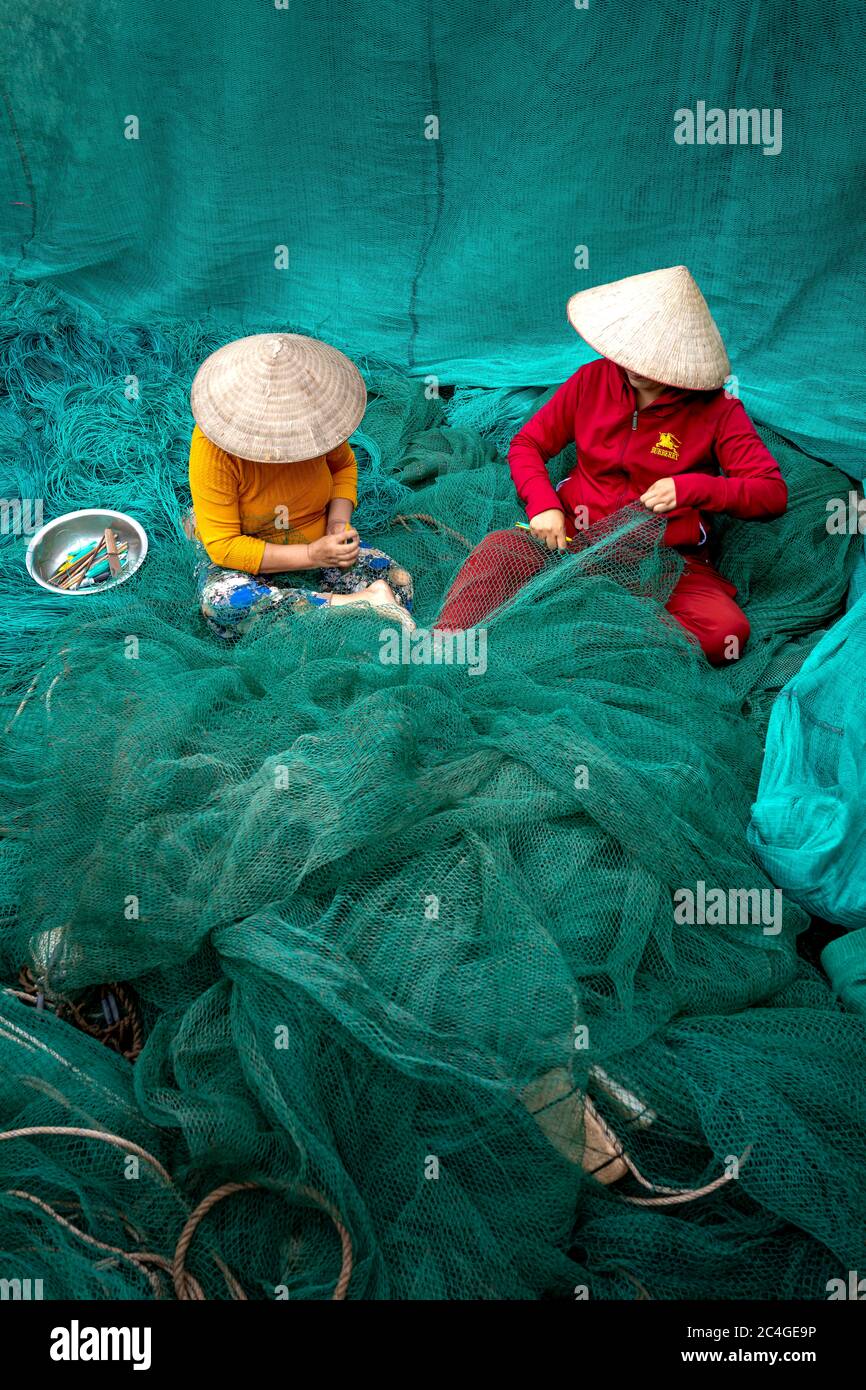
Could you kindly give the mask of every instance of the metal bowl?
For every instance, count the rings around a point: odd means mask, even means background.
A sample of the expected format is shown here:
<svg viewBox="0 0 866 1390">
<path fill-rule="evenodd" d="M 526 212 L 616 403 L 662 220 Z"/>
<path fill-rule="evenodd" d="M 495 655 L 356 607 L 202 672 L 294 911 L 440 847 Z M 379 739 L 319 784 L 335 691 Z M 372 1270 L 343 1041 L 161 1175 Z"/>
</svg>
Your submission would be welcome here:
<svg viewBox="0 0 866 1390">
<path fill-rule="evenodd" d="M 44 525 L 30 540 L 26 556 L 26 570 L 38 585 L 53 592 L 75 597 L 104 592 L 125 582 L 142 565 L 148 550 L 147 535 L 139 523 L 132 517 L 122 513 L 105 509 L 87 509 L 66 514 Z M 51 582 L 50 578 L 68 554 L 97 539 L 109 525 L 119 540 L 128 543 L 126 562 L 118 576 L 108 578 L 90 587 L 64 590 Z"/>
</svg>

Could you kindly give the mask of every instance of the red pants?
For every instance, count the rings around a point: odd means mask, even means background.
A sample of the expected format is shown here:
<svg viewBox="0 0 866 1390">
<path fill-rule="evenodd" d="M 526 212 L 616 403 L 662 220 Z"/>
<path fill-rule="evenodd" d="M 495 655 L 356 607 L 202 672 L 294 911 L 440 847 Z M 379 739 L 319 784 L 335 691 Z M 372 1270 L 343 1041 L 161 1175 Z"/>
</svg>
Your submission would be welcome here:
<svg viewBox="0 0 866 1390">
<path fill-rule="evenodd" d="M 522 588 L 545 565 L 544 553 L 526 534 L 515 529 L 490 533 L 470 554 L 453 583 L 434 626 L 446 630 L 464 630 L 476 625 Z M 690 553 L 683 556 L 686 568 L 676 585 L 666 606 L 667 610 L 689 632 L 695 636 L 709 661 L 717 666 L 739 658 L 750 632 L 748 620 L 734 600 L 736 589 L 717 572 L 704 557 Z"/>
</svg>

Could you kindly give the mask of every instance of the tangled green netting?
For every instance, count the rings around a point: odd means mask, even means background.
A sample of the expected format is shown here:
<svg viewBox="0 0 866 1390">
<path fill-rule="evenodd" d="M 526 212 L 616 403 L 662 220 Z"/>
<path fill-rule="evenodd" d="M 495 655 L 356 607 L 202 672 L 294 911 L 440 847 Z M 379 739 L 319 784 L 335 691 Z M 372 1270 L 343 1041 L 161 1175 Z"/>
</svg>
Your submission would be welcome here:
<svg viewBox="0 0 866 1390">
<path fill-rule="evenodd" d="M 185 1266 L 206 1295 L 328 1299 L 341 1279 L 350 1298 L 529 1298 L 587 1288 L 592 1297 L 825 1297 L 827 1280 L 863 1261 L 866 1024 L 844 1013 L 794 946 L 807 918 L 789 905 L 778 936 L 751 924 L 680 925 L 671 897 L 679 887 L 770 888 L 744 840 L 769 706 L 843 602 L 853 550 L 826 542 L 824 498 L 848 493 L 848 479 L 769 436 L 792 491 L 789 514 L 771 525 L 727 524 L 723 567 L 740 589 L 754 634 L 738 666 L 714 672 L 661 610 L 678 562 L 658 546 L 658 522 L 626 512 L 596 532 L 583 553 L 554 562 L 487 626 L 487 670 L 379 661 L 381 618 L 361 609 L 274 619 L 226 651 L 201 626 L 182 531 L 190 374 L 217 338 L 204 328 L 111 329 L 28 293 L 7 304 L 1 350 L 6 495 L 45 495 L 47 515 L 96 502 L 137 514 L 154 541 L 146 566 L 120 590 L 75 602 L 24 588 L 21 541 L 6 537 L 2 558 L 3 656 L 13 664 L 2 762 L 3 967 L 9 985 L 26 962 L 56 998 L 108 980 L 132 984 L 141 1003 L 146 1045 L 134 1065 L 12 992 L 0 996 L 0 1132 L 63 1126 L 67 1132 L 0 1139 L 0 1256 L 21 1277 L 43 1278 L 46 1297 L 168 1296 L 169 1267 L 196 1203 L 223 1184 L 246 1183 L 201 1218 Z M 372 404 L 363 425 L 361 531 L 414 569 L 420 622 L 430 620 L 468 545 L 519 515 L 484 400 L 464 391 L 447 404 L 385 367 L 367 363 Z M 550 1076 L 592 1099 L 654 1185 L 701 1187 L 745 1154 L 737 1179 L 691 1204 L 641 1207 L 626 1198 L 650 1195 L 631 1179 L 604 1188 L 573 1161 L 574 1107 L 540 1121 L 520 1094 Z M 608 1077 L 655 1112 L 647 1128 L 629 1128 Z M 122 1136 L 123 1146 L 69 1132 L 69 1128 Z"/>
</svg>

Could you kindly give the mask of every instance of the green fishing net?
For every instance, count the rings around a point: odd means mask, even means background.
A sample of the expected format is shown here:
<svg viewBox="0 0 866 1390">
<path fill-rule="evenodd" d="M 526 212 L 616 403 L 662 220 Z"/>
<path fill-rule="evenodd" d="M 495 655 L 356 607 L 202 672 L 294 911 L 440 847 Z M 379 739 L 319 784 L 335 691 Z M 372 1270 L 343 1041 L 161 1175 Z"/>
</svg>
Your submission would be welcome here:
<svg viewBox="0 0 866 1390">
<path fill-rule="evenodd" d="M 765 431 L 789 484 L 791 508 L 775 523 L 720 525 L 721 567 L 739 587 L 753 635 L 739 664 L 714 671 L 662 608 L 680 561 L 658 544 L 660 521 L 629 508 L 593 531 L 579 553 L 555 558 L 486 624 L 483 662 L 383 660 L 389 617 L 363 608 L 272 615 L 228 648 L 207 633 L 196 607 L 192 551 L 182 534 L 190 375 L 213 341 L 202 328 L 110 329 L 35 291 L 7 302 L 0 348 L 9 487 L 44 485 L 51 513 L 98 500 L 138 515 L 154 542 L 145 566 L 120 589 L 78 600 L 23 588 L 21 539 L 2 538 L 6 689 L 0 796 L 3 837 L 0 1027 L 0 1254 L 19 1277 L 43 1278 L 45 1297 L 453 1298 L 815 1298 L 863 1257 L 866 1021 L 845 1013 L 795 947 L 807 915 L 787 902 L 771 920 L 681 920 L 675 905 L 681 890 L 773 891 L 745 841 L 771 702 L 842 608 L 857 540 L 826 535 L 825 500 L 850 486 L 843 475 Z M 372 402 L 359 437 L 362 535 L 413 569 L 420 626 L 429 624 L 473 543 L 520 518 L 507 469 L 478 398 L 439 399 L 388 367 L 366 364 Z M 616 1133 L 632 1167 L 610 1184 L 585 1172 L 591 1113 Z M 136 1021 L 120 1056 L 95 1037 L 97 1011 L 119 1001 Z M 145 383 L 137 400 L 122 392 L 129 374 Z"/>
</svg>

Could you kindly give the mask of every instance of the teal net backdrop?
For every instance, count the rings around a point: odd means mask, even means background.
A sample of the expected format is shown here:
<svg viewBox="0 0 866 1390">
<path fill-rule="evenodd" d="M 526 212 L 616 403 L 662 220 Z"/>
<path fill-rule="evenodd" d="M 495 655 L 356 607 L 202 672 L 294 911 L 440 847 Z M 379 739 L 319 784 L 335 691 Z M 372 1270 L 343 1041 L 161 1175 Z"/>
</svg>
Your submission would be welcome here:
<svg viewBox="0 0 866 1390">
<path fill-rule="evenodd" d="M 795 947 L 808 915 L 775 888 L 746 842 L 772 704 L 842 610 L 861 537 L 827 534 L 827 498 L 847 496 L 857 451 L 855 221 L 857 7 L 605 6 L 241 5 L 60 8 L 28 0 L 8 34 L 3 64 L 5 290 L 0 308 L 0 494 L 43 501 L 46 517 L 97 504 L 135 514 L 153 543 L 145 567 L 119 590 L 74 601 L 35 588 L 23 573 L 24 535 L 0 535 L 4 729 L 0 760 L 0 1275 L 43 1279 L 46 1297 L 454 1298 L 827 1297 L 827 1282 L 863 1265 L 866 1019 L 846 1010 Z M 770 525 L 721 524 L 722 568 L 739 588 L 753 637 L 735 667 L 712 671 L 662 609 L 678 570 L 654 520 L 626 510 L 543 571 L 487 624 L 486 669 L 381 661 L 382 617 L 364 611 L 275 616 L 226 650 L 202 626 L 184 534 L 190 379 L 202 358 L 232 334 L 275 326 L 314 333 L 349 349 L 365 372 L 371 403 L 355 440 L 361 464 L 360 531 L 414 571 L 420 624 L 429 623 L 472 544 L 520 517 L 504 458 L 509 436 L 586 353 L 563 319 L 574 288 L 682 260 L 697 274 L 729 342 L 739 385 L 790 485 L 790 512 Z M 674 111 L 698 102 L 784 110 L 783 149 L 675 144 Z M 773 921 L 678 919 L 674 897 L 700 887 L 770 895 Z M 585 1172 L 586 1095 L 637 1169 L 607 1187 Z M 459 386 L 446 400 L 429 377 Z"/>
<path fill-rule="evenodd" d="M 7 1 L 4 65 L 2 251 L 15 280 L 46 280 L 124 323 L 167 311 L 195 321 L 213 310 L 240 333 L 255 318 L 470 385 L 548 385 L 566 378 L 589 354 L 565 323 L 565 302 L 575 290 L 668 264 L 687 263 L 716 313 L 746 405 L 762 420 L 835 462 L 862 463 L 860 441 L 864 239 L 861 154 L 866 122 L 860 79 L 864 46 L 860 5 L 832 0 L 818 11 L 805 0 L 695 5 L 683 0 L 576 7 L 571 0 L 440 4 L 430 0 L 334 5 L 325 0 L 214 0 L 205 7 L 182 0 L 59 6 L 50 0 Z M 705 110 L 767 112 L 769 141 L 758 144 L 698 144 L 698 102 Z M 674 142 L 680 110 L 694 113 L 695 144 Z"/>
</svg>

